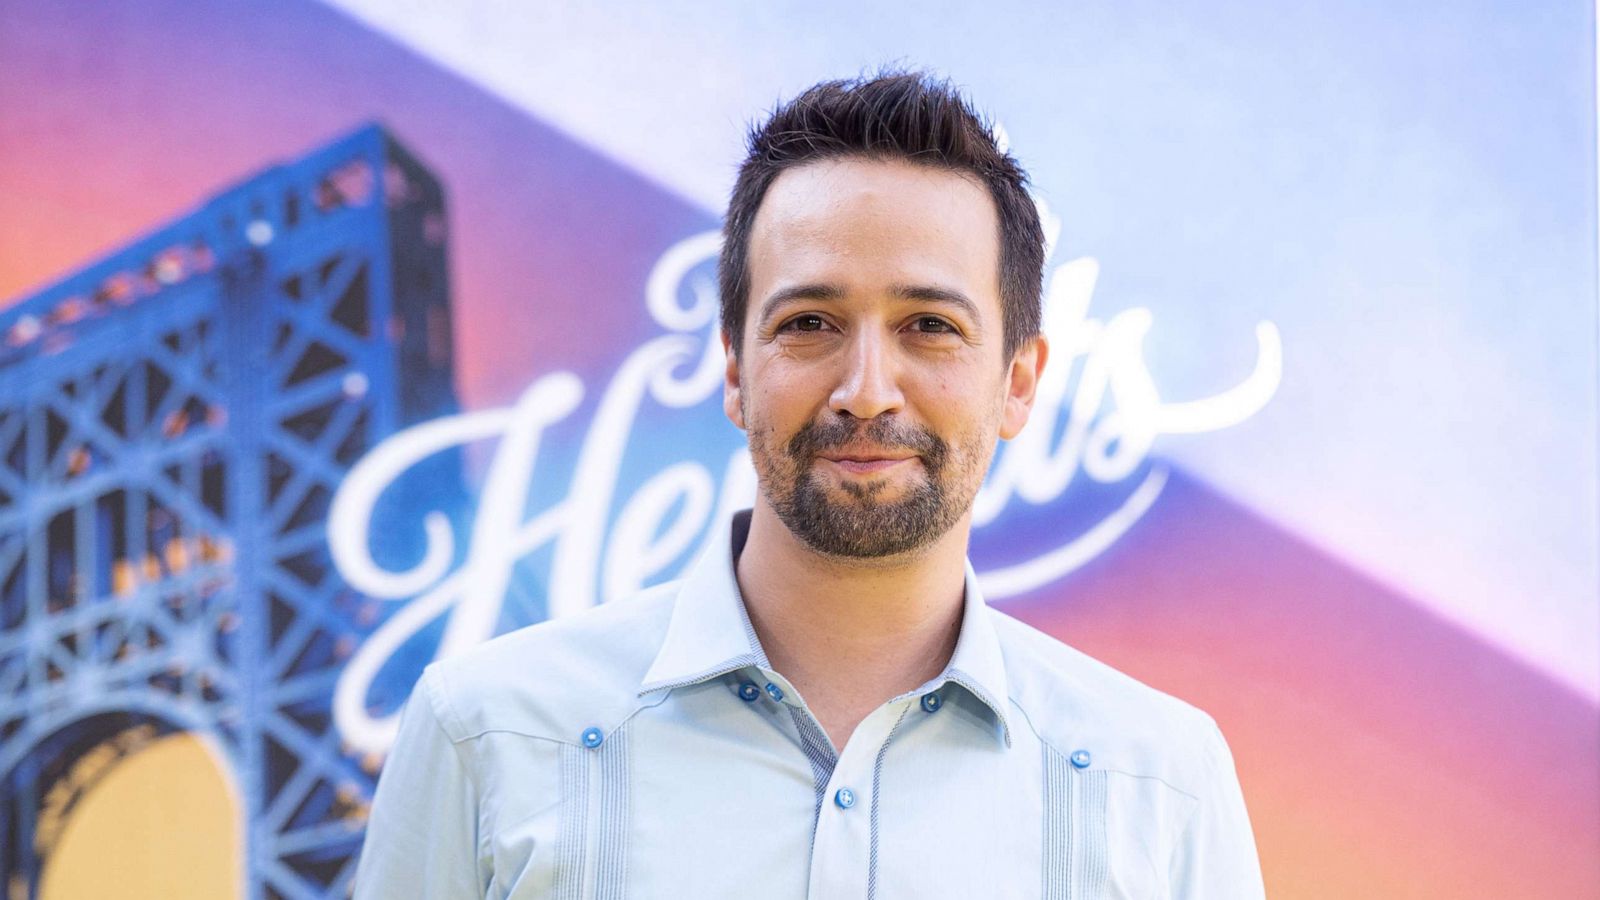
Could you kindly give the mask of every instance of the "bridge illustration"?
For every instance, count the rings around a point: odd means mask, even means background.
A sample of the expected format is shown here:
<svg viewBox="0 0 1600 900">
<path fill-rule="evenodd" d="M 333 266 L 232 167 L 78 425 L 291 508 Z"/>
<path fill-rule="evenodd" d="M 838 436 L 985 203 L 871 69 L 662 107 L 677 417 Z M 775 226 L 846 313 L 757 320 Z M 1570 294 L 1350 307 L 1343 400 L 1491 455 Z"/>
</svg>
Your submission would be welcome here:
<svg viewBox="0 0 1600 900">
<path fill-rule="evenodd" d="M 349 589 L 331 565 L 325 531 L 329 502 L 343 474 L 372 446 L 411 423 L 456 411 L 444 200 L 439 182 L 390 134 L 375 124 L 221 193 L 197 210 L 0 313 L 0 869 L 6 898 L 34 897 L 76 804 L 113 763 L 166 735 L 189 733 L 216 748 L 236 798 L 246 898 L 345 897 L 349 888 L 380 760 L 342 745 L 328 710 L 340 665 L 387 614 L 384 606 Z M 467 505 L 458 453 L 433 457 L 395 501 L 457 515 Z M 404 563 L 414 548 L 404 534 L 381 534 L 373 553 Z M 398 707 L 410 681 L 390 678 L 370 699 L 375 706 Z"/>
</svg>

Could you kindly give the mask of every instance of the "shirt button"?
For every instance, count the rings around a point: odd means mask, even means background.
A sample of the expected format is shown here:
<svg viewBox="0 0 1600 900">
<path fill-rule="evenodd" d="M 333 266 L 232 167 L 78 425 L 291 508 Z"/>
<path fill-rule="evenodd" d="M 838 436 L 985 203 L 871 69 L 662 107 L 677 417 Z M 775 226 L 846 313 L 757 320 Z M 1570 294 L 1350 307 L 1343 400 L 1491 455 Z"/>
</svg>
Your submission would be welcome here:
<svg viewBox="0 0 1600 900">
<path fill-rule="evenodd" d="M 921 706 L 927 713 L 932 713 L 938 710 L 942 704 L 942 699 L 940 695 L 936 693 L 929 693 L 922 696 L 921 701 Z"/>
<path fill-rule="evenodd" d="M 597 747 L 603 742 L 603 734 L 599 728 L 595 727 L 590 727 L 583 732 L 581 736 L 581 740 L 584 746 L 592 749 Z"/>
<path fill-rule="evenodd" d="M 773 683 L 768 683 L 765 687 L 767 693 L 775 702 L 782 702 L 784 695 L 780 687 Z"/>
<path fill-rule="evenodd" d="M 1088 767 L 1091 761 L 1091 756 L 1088 750 L 1080 749 L 1073 752 L 1069 758 L 1072 765 L 1080 769 Z"/>
<path fill-rule="evenodd" d="M 841 788 L 836 793 L 834 798 L 836 805 L 842 809 L 847 809 L 852 807 L 856 801 L 856 797 L 853 791 L 848 788 Z"/>
<path fill-rule="evenodd" d="M 760 694 L 760 689 L 752 682 L 746 681 L 738 688 L 738 694 L 744 701 L 749 702 L 756 700 Z"/>
</svg>

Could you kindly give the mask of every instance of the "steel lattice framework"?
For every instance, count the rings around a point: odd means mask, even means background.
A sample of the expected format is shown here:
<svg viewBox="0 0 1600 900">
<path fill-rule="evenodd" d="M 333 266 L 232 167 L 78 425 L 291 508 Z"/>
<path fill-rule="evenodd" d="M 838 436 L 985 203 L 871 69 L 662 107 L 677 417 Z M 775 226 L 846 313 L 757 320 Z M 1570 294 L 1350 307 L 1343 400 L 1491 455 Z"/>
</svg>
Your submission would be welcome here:
<svg viewBox="0 0 1600 900">
<path fill-rule="evenodd" d="M 290 164 L 270 169 L 184 218 L 0 314 L 0 818 L 0 856 L 7 897 L 32 897 L 62 822 L 105 760 L 172 731 L 195 732 L 222 750 L 243 807 L 248 898 L 345 897 L 379 761 L 347 753 L 330 723 L 329 702 L 340 665 L 382 616 L 378 604 L 353 592 L 331 567 L 325 531 L 329 501 L 341 478 L 368 447 L 410 423 L 455 411 L 442 192 L 436 180 L 384 130 L 372 125 Z M 432 459 L 425 483 L 434 495 L 410 500 L 458 517 L 463 505 L 459 456 Z"/>
</svg>

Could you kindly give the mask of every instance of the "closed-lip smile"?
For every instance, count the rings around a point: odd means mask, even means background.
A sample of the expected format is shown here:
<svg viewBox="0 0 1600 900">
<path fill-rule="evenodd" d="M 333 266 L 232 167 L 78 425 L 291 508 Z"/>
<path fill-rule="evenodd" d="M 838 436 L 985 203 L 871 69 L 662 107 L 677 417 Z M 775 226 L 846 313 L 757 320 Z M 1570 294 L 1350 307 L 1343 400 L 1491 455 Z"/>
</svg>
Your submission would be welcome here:
<svg viewBox="0 0 1600 900">
<path fill-rule="evenodd" d="M 890 451 L 825 452 L 819 455 L 841 469 L 855 473 L 870 473 L 887 469 L 906 461 L 919 458 L 914 454 Z"/>
</svg>

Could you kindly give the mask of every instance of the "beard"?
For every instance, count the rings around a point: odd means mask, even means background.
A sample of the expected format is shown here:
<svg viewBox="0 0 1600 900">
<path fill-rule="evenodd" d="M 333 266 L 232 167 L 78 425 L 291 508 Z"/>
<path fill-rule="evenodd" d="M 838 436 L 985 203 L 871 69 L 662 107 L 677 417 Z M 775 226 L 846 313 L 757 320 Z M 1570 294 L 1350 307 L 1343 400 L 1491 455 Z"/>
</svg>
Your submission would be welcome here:
<svg viewBox="0 0 1600 900">
<path fill-rule="evenodd" d="M 751 454 L 765 498 L 788 529 L 812 550 L 829 556 L 858 559 L 878 559 L 922 549 L 946 533 L 969 510 L 982 474 L 971 471 L 977 466 L 977 440 L 962 441 L 955 459 L 950 444 L 928 429 L 901 423 L 889 415 L 865 421 L 843 417 L 805 424 L 781 449 L 772 446 L 770 429 L 750 431 Z M 879 499 L 892 488 L 889 479 L 845 480 L 833 490 L 815 464 L 822 453 L 860 444 L 915 453 L 925 473 L 893 500 Z"/>
</svg>

